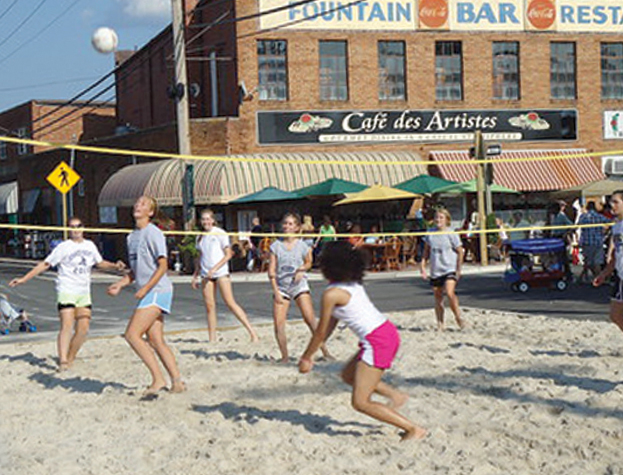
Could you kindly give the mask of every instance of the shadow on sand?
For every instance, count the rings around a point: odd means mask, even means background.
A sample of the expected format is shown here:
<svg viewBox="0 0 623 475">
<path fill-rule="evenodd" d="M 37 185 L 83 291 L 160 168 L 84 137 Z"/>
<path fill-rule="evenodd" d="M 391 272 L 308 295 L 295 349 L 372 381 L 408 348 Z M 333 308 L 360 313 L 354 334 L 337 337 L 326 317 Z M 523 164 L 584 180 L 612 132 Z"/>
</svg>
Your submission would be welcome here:
<svg viewBox="0 0 623 475">
<path fill-rule="evenodd" d="M 48 359 L 35 356 L 33 353 L 29 352 L 21 355 L 12 356 L 4 355 L 0 356 L 0 361 L 4 361 L 13 362 L 20 361 L 25 362 L 32 366 L 36 366 L 42 369 L 52 370 L 56 370 L 57 366 L 49 364 L 47 360 Z"/>
<path fill-rule="evenodd" d="M 309 432 L 315 434 L 325 434 L 331 436 L 345 435 L 350 436 L 361 436 L 373 433 L 382 433 L 378 426 L 354 422 L 341 422 L 326 416 L 322 416 L 309 413 L 303 413 L 297 410 L 264 410 L 254 407 L 227 402 L 211 406 L 199 405 L 193 405 L 192 410 L 204 414 L 219 412 L 227 419 L 235 421 L 243 421 L 249 424 L 254 424 L 261 420 L 285 422 L 295 426 L 302 426 Z M 350 426 L 366 429 L 365 433 L 357 430 L 342 430 L 337 428 Z"/>
<path fill-rule="evenodd" d="M 104 382 L 92 379 L 79 377 L 70 378 L 60 377 L 53 375 L 39 372 L 29 376 L 29 380 L 34 381 L 42 385 L 47 389 L 53 389 L 60 387 L 71 392 L 101 394 L 105 388 L 110 387 L 119 390 L 129 390 L 133 389 L 123 384 L 114 382 Z"/>
</svg>

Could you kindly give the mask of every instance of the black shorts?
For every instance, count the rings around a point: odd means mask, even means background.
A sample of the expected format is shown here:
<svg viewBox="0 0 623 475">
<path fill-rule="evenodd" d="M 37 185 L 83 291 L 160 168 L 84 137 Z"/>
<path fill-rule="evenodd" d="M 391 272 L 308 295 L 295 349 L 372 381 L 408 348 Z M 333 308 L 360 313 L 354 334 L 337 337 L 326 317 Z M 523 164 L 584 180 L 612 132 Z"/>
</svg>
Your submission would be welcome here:
<svg viewBox="0 0 623 475">
<path fill-rule="evenodd" d="M 457 276 L 455 272 L 451 272 L 435 278 L 431 278 L 430 281 L 430 285 L 433 287 L 443 287 L 445 284 L 447 280 L 451 280 L 458 281 Z"/>
<path fill-rule="evenodd" d="M 57 307 L 59 311 L 64 309 L 71 308 L 76 308 L 76 305 L 72 303 L 64 304 L 59 303 L 57 306 Z M 82 308 L 92 309 L 92 305 L 88 305 L 84 307 L 79 307 Z"/>
</svg>

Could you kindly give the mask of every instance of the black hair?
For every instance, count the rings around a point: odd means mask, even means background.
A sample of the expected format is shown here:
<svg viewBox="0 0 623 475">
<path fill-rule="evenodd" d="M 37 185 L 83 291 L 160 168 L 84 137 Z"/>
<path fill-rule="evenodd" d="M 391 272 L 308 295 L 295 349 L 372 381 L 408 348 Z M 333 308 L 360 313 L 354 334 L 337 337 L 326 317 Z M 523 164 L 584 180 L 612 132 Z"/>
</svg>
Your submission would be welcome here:
<svg viewBox="0 0 623 475">
<path fill-rule="evenodd" d="M 588 211 L 592 211 L 596 210 L 596 207 L 595 202 L 591 201 L 589 201 L 586 205 L 586 210 Z"/>
<path fill-rule="evenodd" d="M 619 197 L 623 199 L 623 189 L 621 189 L 614 191 L 610 196 L 619 195 Z"/>
<path fill-rule="evenodd" d="M 320 269 L 325 278 L 331 282 L 335 283 L 350 282 L 362 282 L 365 270 L 365 260 L 363 254 L 352 246 L 348 241 L 330 241 L 325 244 L 320 255 Z"/>
</svg>

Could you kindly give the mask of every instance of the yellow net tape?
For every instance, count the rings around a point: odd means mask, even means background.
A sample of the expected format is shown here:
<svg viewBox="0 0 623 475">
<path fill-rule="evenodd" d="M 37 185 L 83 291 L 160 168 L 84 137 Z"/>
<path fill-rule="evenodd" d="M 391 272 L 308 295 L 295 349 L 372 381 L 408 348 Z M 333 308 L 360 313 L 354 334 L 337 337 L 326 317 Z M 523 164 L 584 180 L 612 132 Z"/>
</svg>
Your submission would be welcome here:
<svg viewBox="0 0 623 475">
<path fill-rule="evenodd" d="M 14 137 L 0 136 L 0 141 L 10 143 L 79 151 L 85 152 L 148 158 L 157 159 L 177 159 L 201 161 L 242 162 L 258 163 L 305 164 L 371 165 L 384 166 L 416 165 L 433 165 L 440 166 L 466 164 L 513 162 L 530 162 L 560 160 L 587 157 L 597 157 L 623 154 L 623 151 L 589 152 L 543 155 L 532 157 L 517 157 L 489 158 L 482 160 L 470 159 L 446 161 L 412 160 L 406 160 L 387 162 L 383 162 L 371 160 L 334 160 L 306 159 L 302 160 L 283 158 L 278 159 L 246 156 L 204 156 L 157 152 L 78 145 L 39 141 Z"/>
</svg>

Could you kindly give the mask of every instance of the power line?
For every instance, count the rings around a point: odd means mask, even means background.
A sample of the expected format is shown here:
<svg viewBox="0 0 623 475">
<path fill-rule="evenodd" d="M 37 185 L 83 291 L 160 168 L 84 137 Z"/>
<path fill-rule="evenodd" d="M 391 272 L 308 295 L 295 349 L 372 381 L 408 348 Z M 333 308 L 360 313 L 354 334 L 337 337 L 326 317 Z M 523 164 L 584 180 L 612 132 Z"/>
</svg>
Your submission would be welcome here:
<svg viewBox="0 0 623 475">
<path fill-rule="evenodd" d="M 28 16 L 13 29 L 5 39 L 0 42 L 0 46 L 4 45 L 7 41 L 11 38 L 34 16 L 37 12 L 48 0 L 42 0 Z"/>
<path fill-rule="evenodd" d="M 10 92 L 14 91 L 30 89 L 34 89 L 61 84 L 65 84 L 79 82 L 89 81 L 100 78 L 98 76 L 92 76 L 88 77 L 80 78 L 75 78 L 63 80 L 54 81 L 45 83 L 35 84 L 24 86 L 13 87 L 7 88 L 0 88 L 0 92 Z"/>
<path fill-rule="evenodd" d="M 34 36 L 24 42 L 10 53 L 6 56 L 0 59 L 0 64 L 4 63 L 8 59 L 26 46 L 31 43 L 46 31 L 52 26 L 66 14 L 76 5 L 83 0 L 76 0 L 67 7 L 44 27 L 37 32 Z"/>
<path fill-rule="evenodd" d="M 7 14 L 9 13 L 12 8 L 12 7 L 16 5 L 18 0 L 14 0 L 0 15 L 0 20 Z"/>
</svg>

